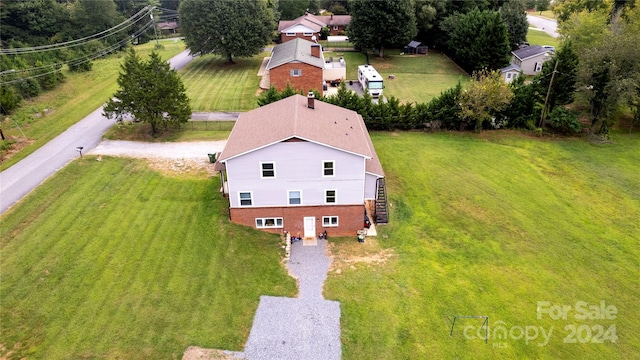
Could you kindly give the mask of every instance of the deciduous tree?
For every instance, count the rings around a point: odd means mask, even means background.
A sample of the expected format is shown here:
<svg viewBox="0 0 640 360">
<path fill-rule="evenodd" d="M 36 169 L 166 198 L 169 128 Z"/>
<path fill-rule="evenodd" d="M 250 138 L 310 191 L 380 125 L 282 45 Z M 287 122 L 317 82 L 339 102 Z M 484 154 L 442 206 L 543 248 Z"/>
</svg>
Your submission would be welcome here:
<svg viewBox="0 0 640 360">
<path fill-rule="evenodd" d="M 151 124 L 154 136 L 158 131 L 160 127 L 177 126 L 188 121 L 191 116 L 191 110 L 184 86 L 176 71 L 171 69 L 168 63 L 162 60 L 157 53 L 152 52 L 148 61 L 142 61 L 132 48 L 127 55 L 121 67 L 121 71 L 118 78 L 118 84 L 120 88 L 104 106 L 104 116 L 121 120 L 130 115 L 136 120 Z"/>
<path fill-rule="evenodd" d="M 228 62 L 233 63 L 233 57 L 249 57 L 260 53 L 271 40 L 274 34 L 275 22 L 272 12 L 263 0 L 184 0 L 179 7 L 181 26 L 185 39 L 186 44 L 192 54 L 200 54 L 215 53 L 227 58 Z"/>
<path fill-rule="evenodd" d="M 410 42 L 417 32 L 415 17 L 415 10 L 412 4 L 411 0 L 378 0 L 372 1 L 356 0 L 350 3 L 351 22 L 348 29 L 349 38 L 356 46 L 365 49 L 375 48 L 378 52 L 379 57 L 383 57 L 385 47 L 394 46 L 403 46 Z"/>
<path fill-rule="evenodd" d="M 509 84 L 505 83 L 501 76 L 499 71 L 495 71 L 481 70 L 473 74 L 470 83 L 461 95 L 460 100 L 462 117 L 468 119 L 474 126 L 476 132 L 480 131 L 485 121 L 491 121 L 493 115 L 502 110 L 509 104 L 513 94 Z"/>
</svg>

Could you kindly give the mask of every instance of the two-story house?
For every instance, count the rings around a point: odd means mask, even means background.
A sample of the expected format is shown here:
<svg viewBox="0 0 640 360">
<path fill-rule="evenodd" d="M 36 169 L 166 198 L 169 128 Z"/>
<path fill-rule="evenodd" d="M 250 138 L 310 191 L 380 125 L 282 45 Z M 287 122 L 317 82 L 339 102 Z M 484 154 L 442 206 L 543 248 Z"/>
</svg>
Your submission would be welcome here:
<svg viewBox="0 0 640 360">
<path fill-rule="evenodd" d="M 512 64 L 516 66 L 526 75 L 536 75 L 542 70 L 542 66 L 544 62 L 550 59 L 549 49 L 543 47 L 539 45 L 531 45 L 512 51 L 511 65 Z"/>
<path fill-rule="evenodd" d="M 295 95 L 240 115 L 214 168 L 220 172 L 223 192 L 228 196 L 230 221 L 276 233 L 284 231 L 308 237 L 314 237 L 325 230 L 331 236 L 354 236 L 358 229 L 362 229 L 366 205 L 370 205 L 381 197 L 385 197 L 383 183 L 384 173 L 363 120 L 356 112 L 316 100 L 311 92 L 307 97 Z"/>
</svg>

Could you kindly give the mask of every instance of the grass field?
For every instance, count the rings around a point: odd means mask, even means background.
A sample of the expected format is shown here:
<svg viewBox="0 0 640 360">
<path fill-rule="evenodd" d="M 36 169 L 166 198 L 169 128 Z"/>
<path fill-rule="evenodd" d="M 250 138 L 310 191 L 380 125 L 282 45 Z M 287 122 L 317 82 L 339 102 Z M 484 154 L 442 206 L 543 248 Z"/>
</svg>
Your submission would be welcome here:
<svg viewBox="0 0 640 360">
<path fill-rule="evenodd" d="M 225 58 L 219 56 L 209 55 L 196 58 L 186 68 L 181 71 L 181 77 L 187 90 L 187 94 L 191 101 L 191 106 L 194 111 L 247 111 L 258 107 L 256 95 L 261 77 L 257 76 L 261 63 L 265 56 L 269 56 L 268 51 L 250 58 L 234 58 L 234 64 L 228 64 Z"/>
<path fill-rule="evenodd" d="M 155 136 L 151 135 L 151 128 L 149 124 L 143 123 L 139 123 L 123 122 L 112 127 L 104 134 L 103 138 L 110 140 L 125 140 L 134 141 L 157 142 L 200 141 L 205 141 L 226 140 L 235 123 L 232 121 L 190 121 L 182 125 L 180 129 L 173 129 Z"/>
<path fill-rule="evenodd" d="M 640 324 L 636 318 L 640 310 L 640 181 L 640 135 L 614 134 L 615 144 L 596 146 L 579 139 L 538 139 L 512 132 L 500 131 L 475 135 L 460 133 L 373 133 L 372 138 L 386 173 L 391 210 L 390 225 L 378 228 L 379 238 L 361 246 L 353 239 L 336 240 L 333 250 L 338 265 L 348 264 L 331 273 L 324 289 L 327 297 L 341 302 L 343 359 L 524 359 L 637 359 L 640 353 Z M 584 320 L 576 318 L 575 304 L 580 301 L 598 305 L 602 301 L 617 308 L 616 319 Z M 487 344 L 477 334 L 483 320 L 463 319 L 458 321 L 453 336 L 448 336 L 455 315 L 489 315 L 490 337 Z M 552 305 L 571 306 L 567 319 L 552 320 L 546 312 L 538 319 L 537 304 L 546 300 Z M 617 341 L 613 344 L 605 331 L 616 328 Z M 546 344 L 540 328 L 553 331 Z M 518 337 L 529 327 L 531 341 Z M 500 339 L 500 327 L 512 332 Z M 603 344 L 581 342 L 587 340 L 604 340 Z M 571 326 L 581 330 L 571 337 Z M 354 263 L 350 258 L 370 259 Z M 565 338 L 578 343 L 564 343 Z M 533 327 L 539 332 L 534 339 Z"/>
<path fill-rule="evenodd" d="M 456 85 L 458 81 L 466 83 L 469 77 L 448 58 L 440 53 L 432 51 L 427 55 L 400 55 L 398 50 L 387 50 L 384 58 L 380 58 L 375 55 L 369 55 L 369 61 L 383 77 L 385 86 L 384 95 L 397 97 L 403 102 L 413 102 L 420 103 L 427 102 L 445 90 Z M 357 67 L 366 63 L 366 58 L 364 54 L 359 52 L 328 53 L 332 56 L 342 54 L 347 64 L 347 79 L 357 79 Z M 388 79 L 393 74 L 396 79 Z"/>
<path fill-rule="evenodd" d="M 0 162 L 0 170 L 4 170 L 30 154 L 37 149 L 104 104 L 117 90 L 117 79 L 121 63 L 125 54 L 121 52 L 93 62 L 93 70 L 85 73 L 73 73 L 65 72 L 66 81 L 55 89 L 30 100 L 24 101 L 23 106 L 7 119 L 2 120 L 2 129 L 5 135 L 15 139 L 14 149 L 21 149 L 16 153 L 12 153 L 10 158 Z M 165 60 L 184 50 L 184 43 L 171 40 L 164 40 L 160 43 L 165 47 L 158 52 Z M 135 48 L 141 58 L 146 59 L 156 42 L 139 45 Z M 49 109 L 47 116 L 41 116 L 45 109 Z M 4 158 L 8 154 L 1 152 L 0 157 Z"/>
<path fill-rule="evenodd" d="M 541 30 L 529 28 L 527 36 L 527 41 L 532 45 L 550 45 L 556 47 L 557 50 L 561 44 L 560 39 L 553 37 Z"/>
<path fill-rule="evenodd" d="M 227 202 L 218 194 L 219 179 L 202 176 L 169 177 L 150 170 L 144 162 L 104 157 L 98 162 L 95 157 L 86 157 L 71 163 L 34 192 L 22 203 L 0 219 L 1 298 L 0 317 L 0 358 L 59 359 L 99 358 L 104 359 L 179 359 L 189 345 L 242 351 L 261 295 L 295 295 L 295 282 L 279 263 L 281 251 L 279 237 L 228 223 Z"/>
</svg>

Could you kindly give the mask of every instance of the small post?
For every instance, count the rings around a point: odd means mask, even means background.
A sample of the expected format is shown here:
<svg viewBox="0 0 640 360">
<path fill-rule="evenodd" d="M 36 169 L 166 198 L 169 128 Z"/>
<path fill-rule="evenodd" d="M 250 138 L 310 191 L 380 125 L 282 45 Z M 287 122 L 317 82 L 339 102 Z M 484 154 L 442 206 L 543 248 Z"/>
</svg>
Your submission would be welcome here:
<svg viewBox="0 0 640 360">
<path fill-rule="evenodd" d="M 79 152 L 80 156 L 81 157 L 82 157 L 82 153 L 83 147 L 76 147 L 76 151 Z"/>
</svg>

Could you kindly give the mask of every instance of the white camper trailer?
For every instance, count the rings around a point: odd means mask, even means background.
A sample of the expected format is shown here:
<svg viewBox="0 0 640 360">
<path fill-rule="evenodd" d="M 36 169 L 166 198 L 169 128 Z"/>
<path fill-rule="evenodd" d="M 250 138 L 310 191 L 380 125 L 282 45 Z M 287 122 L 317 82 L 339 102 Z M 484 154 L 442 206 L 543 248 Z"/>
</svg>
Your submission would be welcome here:
<svg viewBox="0 0 640 360">
<path fill-rule="evenodd" d="M 374 98 L 378 98 L 382 96 L 383 88 L 384 88 L 382 76 L 370 65 L 359 65 L 358 68 L 358 79 L 364 91 L 366 89 L 370 95 Z"/>
</svg>

